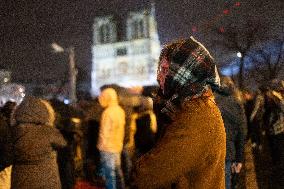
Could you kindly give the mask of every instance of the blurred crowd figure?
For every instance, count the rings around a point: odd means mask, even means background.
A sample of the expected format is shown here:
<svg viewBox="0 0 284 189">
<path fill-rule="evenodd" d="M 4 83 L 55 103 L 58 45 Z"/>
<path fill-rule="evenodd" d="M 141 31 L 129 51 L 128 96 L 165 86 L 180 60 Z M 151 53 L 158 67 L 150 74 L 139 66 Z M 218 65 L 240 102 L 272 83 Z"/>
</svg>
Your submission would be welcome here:
<svg viewBox="0 0 284 189">
<path fill-rule="evenodd" d="M 74 187 L 76 180 L 84 177 L 83 162 L 83 136 L 83 132 L 81 128 L 80 127 L 80 122 L 74 118 L 71 118 L 71 120 L 64 124 L 68 125 L 64 127 L 57 126 L 60 131 L 67 144 L 66 146 L 58 150 L 57 162 L 58 162 L 60 176 L 62 189 L 71 189 Z"/>
<path fill-rule="evenodd" d="M 98 140 L 97 147 L 99 149 L 100 157 L 99 173 L 105 180 L 105 187 L 108 189 L 114 189 L 118 188 L 120 189 L 124 189 L 125 187 L 124 179 L 121 166 L 121 155 L 123 148 L 124 135 L 125 127 L 125 112 L 118 103 L 118 99 L 117 92 L 112 88 L 103 89 L 99 97 L 99 102 L 102 107 L 105 108 L 101 116 Z"/>
<path fill-rule="evenodd" d="M 66 143 L 59 131 L 54 127 L 55 116 L 54 111 L 50 104 L 47 101 L 31 97 L 26 97 L 24 101 L 16 108 L 13 115 L 14 123 L 12 123 L 10 135 L 6 135 L 11 139 L 6 145 L 6 151 L 2 154 L 6 157 L 1 158 L 1 165 L 6 166 L 12 165 L 11 187 L 12 189 L 31 188 L 61 188 L 60 178 L 58 168 L 56 151 L 66 145 Z"/>
<path fill-rule="evenodd" d="M 52 103 L 42 99 L 30 96 L 25 98 L 23 102 L 18 106 L 13 102 L 8 102 L 1 109 L 1 121 L 0 166 L 1 170 L 0 177 L 0 189 L 13 188 L 21 189 L 27 188 L 31 189 L 36 188 L 60 188 L 73 189 L 77 178 L 83 178 L 83 155 L 82 140 L 83 134 L 78 125 L 78 120 L 73 120 L 77 125 L 73 125 L 64 118 L 65 115 L 60 115 L 59 112 L 55 112 L 51 105 Z"/>
<path fill-rule="evenodd" d="M 9 165 L 8 161 L 9 161 L 7 157 L 5 157 L 6 152 L 9 151 L 9 144 L 11 141 L 11 129 L 12 131 L 11 124 L 11 116 L 16 106 L 16 102 L 7 101 L 1 109 L 0 112 L 0 155 L 1 161 L 5 161 L 0 163 L 1 168 L 0 166 L 1 171 L 0 174 L 0 188 L 3 189 L 9 189 L 11 186 L 11 177 L 12 165 Z"/>
<path fill-rule="evenodd" d="M 265 85 L 261 86 L 255 94 L 245 94 L 245 100 L 246 111 L 248 123 L 248 138 L 251 139 L 256 165 L 256 169 L 262 169 L 263 163 L 271 161 L 272 163 L 271 171 L 272 173 L 269 185 L 270 188 L 284 188 L 284 117 L 284 102 L 283 98 L 284 92 L 284 81 L 273 80 L 273 81 Z M 260 172 L 263 170 L 256 170 Z"/>
<path fill-rule="evenodd" d="M 133 107 L 133 114 L 131 115 L 130 132 L 130 139 L 129 146 L 131 146 L 133 152 L 131 153 L 135 153 L 135 157 L 137 158 L 151 150 L 155 143 L 155 135 L 157 131 L 157 124 L 156 117 L 153 111 L 153 103 L 152 101 L 149 97 L 144 100 L 141 105 Z"/>
<path fill-rule="evenodd" d="M 237 180 L 239 174 L 243 165 L 244 157 L 245 133 L 247 126 L 246 118 L 244 108 L 241 103 L 238 97 L 238 90 L 230 77 L 224 77 L 221 79 L 222 89 L 215 92 L 215 96 L 217 104 L 220 109 L 222 116 L 226 132 L 226 154 L 225 171 L 225 175 L 226 189 L 236 188 Z"/>
</svg>

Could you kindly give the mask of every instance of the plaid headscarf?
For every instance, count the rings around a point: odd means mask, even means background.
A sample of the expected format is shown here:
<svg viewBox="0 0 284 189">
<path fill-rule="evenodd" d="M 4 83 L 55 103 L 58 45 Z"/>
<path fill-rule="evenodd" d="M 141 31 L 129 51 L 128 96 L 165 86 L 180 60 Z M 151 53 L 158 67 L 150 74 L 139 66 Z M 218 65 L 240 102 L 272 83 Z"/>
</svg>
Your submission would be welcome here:
<svg viewBox="0 0 284 189">
<path fill-rule="evenodd" d="M 220 80 L 216 66 L 212 57 L 205 47 L 197 41 L 192 37 L 188 38 L 190 39 L 175 42 L 166 46 L 162 51 L 160 57 L 160 61 L 164 58 L 168 59 L 169 65 L 169 71 L 166 77 L 163 96 L 166 100 L 162 109 L 161 112 L 169 116 L 171 119 L 175 117 L 176 111 L 185 100 L 189 100 L 206 94 L 210 88 L 219 88 L 220 84 Z M 158 75 L 160 70 L 158 69 Z"/>
</svg>

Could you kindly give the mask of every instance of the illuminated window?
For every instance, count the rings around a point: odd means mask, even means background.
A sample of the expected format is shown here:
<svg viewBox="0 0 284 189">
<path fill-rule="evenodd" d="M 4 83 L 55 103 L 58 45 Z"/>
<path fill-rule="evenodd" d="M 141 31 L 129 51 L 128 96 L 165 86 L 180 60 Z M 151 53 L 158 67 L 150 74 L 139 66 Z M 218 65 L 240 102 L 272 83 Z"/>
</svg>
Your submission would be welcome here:
<svg viewBox="0 0 284 189">
<path fill-rule="evenodd" d="M 148 53 L 147 49 L 148 50 L 145 46 L 140 45 L 139 47 L 138 45 L 136 46 L 132 49 L 133 54 L 143 54 Z"/>
<path fill-rule="evenodd" d="M 119 62 L 119 66 L 118 64 L 119 68 L 118 67 L 119 70 L 119 74 L 127 74 L 128 72 L 128 67 L 127 62 Z"/>
<path fill-rule="evenodd" d="M 137 73 L 143 75 L 145 74 L 145 70 L 146 71 L 144 66 L 139 66 L 137 69 Z"/>
<path fill-rule="evenodd" d="M 132 39 L 138 39 L 143 38 L 145 37 L 144 30 L 144 23 L 143 19 L 135 19 L 132 24 Z"/>
<path fill-rule="evenodd" d="M 104 24 L 100 26 L 99 31 L 100 39 L 100 43 L 107 43 L 111 42 L 111 29 L 109 24 Z"/>
<path fill-rule="evenodd" d="M 102 69 L 98 74 L 98 77 L 102 79 L 106 79 L 110 77 L 111 75 L 111 70 L 108 68 L 104 68 L 106 69 Z"/>
</svg>

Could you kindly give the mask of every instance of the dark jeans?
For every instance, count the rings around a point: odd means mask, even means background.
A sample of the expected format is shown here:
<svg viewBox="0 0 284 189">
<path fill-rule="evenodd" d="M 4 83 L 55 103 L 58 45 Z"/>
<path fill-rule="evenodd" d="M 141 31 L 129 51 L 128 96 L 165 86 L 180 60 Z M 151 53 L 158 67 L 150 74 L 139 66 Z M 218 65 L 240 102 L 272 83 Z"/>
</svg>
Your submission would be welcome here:
<svg viewBox="0 0 284 189">
<path fill-rule="evenodd" d="M 122 168 L 125 180 L 125 183 L 128 185 L 130 181 L 131 174 L 132 168 L 132 161 L 131 156 L 129 152 L 129 149 L 125 148 L 123 148 L 122 155 Z"/>
<path fill-rule="evenodd" d="M 231 169 L 232 162 L 230 160 L 226 160 L 225 165 L 225 188 L 227 189 L 231 189 L 231 178 L 232 174 Z"/>
<path fill-rule="evenodd" d="M 122 171 L 121 166 L 121 155 L 120 153 L 116 153 L 106 152 L 100 151 L 100 167 L 99 165 L 100 170 L 99 175 L 105 178 L 106 184 L 106 189 L 124 189 L 125 187 L 125 185 Z"/>
<path fill-rule="evenodd" d="M 269 142 L 272 160 L 273 162 L 273 181 L 275 185 L 274 188 L 278 189 L 279 188 L 284 188 L 284 133 L 280 133 L 282 134 L 274 135 L 270 135 L 269 138 Z"/>
</svg>

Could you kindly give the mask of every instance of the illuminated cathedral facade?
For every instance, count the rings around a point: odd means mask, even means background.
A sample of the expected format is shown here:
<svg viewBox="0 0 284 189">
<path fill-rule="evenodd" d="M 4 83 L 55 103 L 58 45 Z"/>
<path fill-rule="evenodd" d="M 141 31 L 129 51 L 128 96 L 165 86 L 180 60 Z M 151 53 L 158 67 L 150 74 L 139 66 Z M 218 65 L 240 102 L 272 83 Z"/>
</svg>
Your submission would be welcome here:
<svg viewBox="0 0 284 189">
<path fill-rule="evenodd" d="M 99 94 L 99 90 L 101 86 L 109 84 L 116 84 L 123 87 L 128 87 L 154 85 L 156 84 L 156 72 L 158 59 L 160 51 L 160 42 L 158 36 L 154 5 L 148 10 L 143 10 L 136 12 L 129 12 L 126 18 L 121 22 L 117 21 L 115 16 L 112 15 L 95 18 L 93 28 L 92 64 L 91 83 L 91 93 L 93 97 Z"/>
</svg>

